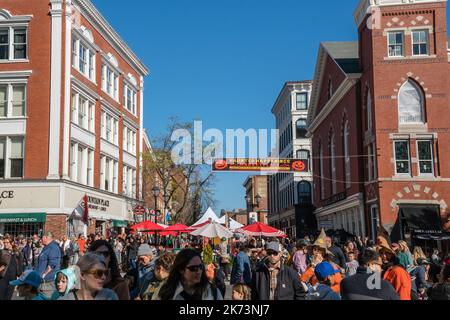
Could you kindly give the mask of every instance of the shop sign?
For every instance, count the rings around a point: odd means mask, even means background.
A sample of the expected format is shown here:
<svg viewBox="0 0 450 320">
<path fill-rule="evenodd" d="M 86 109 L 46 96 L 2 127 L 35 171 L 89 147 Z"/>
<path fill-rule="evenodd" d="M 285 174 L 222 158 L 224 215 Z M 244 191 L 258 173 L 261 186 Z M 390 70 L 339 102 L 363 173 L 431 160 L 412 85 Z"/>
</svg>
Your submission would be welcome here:
<svg viewBox="0 0 450 320">
<path fill-rule="evenodd" d="M 26 214 L 0 214 L 0 223 L 44 223 L 46 220 L 46 214 L 44 213 L 28 213 Z"/>
<path fill-rule="evenodd" d="M 9 199 L 14 199 L 14 191 L 10 190 L 0 190 L 0 205 L 2 205 L 4 201 L 8 200 Z"/>
<path fill-rule="evenodd" d="M 102 199 L 93 197 L 92 196 L 88 196 L 88 199 L 89 209 L 106 212 L 110 205 L 110 202 L 107 200 Z"/>
</svg>

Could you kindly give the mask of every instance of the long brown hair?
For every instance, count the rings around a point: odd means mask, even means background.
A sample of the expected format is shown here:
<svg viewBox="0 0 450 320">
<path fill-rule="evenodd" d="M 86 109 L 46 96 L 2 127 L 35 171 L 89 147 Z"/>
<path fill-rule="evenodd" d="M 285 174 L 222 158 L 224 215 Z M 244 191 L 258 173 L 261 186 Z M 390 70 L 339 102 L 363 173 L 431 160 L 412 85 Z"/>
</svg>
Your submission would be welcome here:
<svg viewBox="0 0 450 320">
<path fill-rule="evenodd" d="M 187 267 L 189 263 L 193 258 L 198 257 L 203 262 L 201 257 L 199 253 L 192 249 L 184 249 L 178 253 L 166 282 L 161 288 L 159 296 L 160 296 L 161 300 L 169 300 L 173 299 L 176 289 L 182 278 L 181 273 Z M 202 300 L 203 294 L 207 290 L 208 286 L 208 281 L 205 270 L 203 270 L 200 282 L 195 286 L 194 300 Z"/>
</svg>

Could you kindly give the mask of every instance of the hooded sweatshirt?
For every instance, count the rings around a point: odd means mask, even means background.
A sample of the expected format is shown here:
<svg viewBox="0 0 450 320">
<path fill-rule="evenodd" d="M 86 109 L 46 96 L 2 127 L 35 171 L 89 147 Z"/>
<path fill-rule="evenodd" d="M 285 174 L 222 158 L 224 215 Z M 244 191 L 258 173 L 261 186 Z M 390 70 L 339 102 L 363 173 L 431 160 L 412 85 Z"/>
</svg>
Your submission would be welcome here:
<svg viewBox="0 0 450 320">
<path fill-rule="evenodd" d="M 329 286 L 321 284 L 318 284 L 318 285 L 310 287 L 307 296 L 307 300 L 341 300 L 340 296 L 332 290 Z"/>
<path fill-rule="evenodd" d="M 57 276 L 60 272 L 61 273 L 66 277 L 67 281 L 67 286 L 66 291 L 62 294 L 60 293 L 56 290 L 53 294 L 51 298 L 51 300 L 57 300 L 64 296 L 73 295 L 73 291 L 76 290 L 77 277 L 74 269 L 73 268 L 69 268 L 59 271 L 55 276 L 55 287 L 57 287 Z"/>
</svg>

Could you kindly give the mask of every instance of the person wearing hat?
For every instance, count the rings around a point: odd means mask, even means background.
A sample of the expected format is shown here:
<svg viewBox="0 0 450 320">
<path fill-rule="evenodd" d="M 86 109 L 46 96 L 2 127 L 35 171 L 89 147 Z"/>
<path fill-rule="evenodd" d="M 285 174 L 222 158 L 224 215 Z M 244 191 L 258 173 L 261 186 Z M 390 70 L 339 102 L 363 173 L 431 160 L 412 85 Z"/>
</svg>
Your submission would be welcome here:
<svg viewBox="0 0 450 320">
<path fill-rule="evenodd" d="M 425 258 L 420 258 L 416 260 L 417 266 L 414 267 L 410 273 L 412 281 L 412 300 L 422 300 L 425 295 L 427 289 L 432 286 L 428 282 L 428 273 L 431 263 Z"/>
<path fill-rule="evenodd" d="M 450 301 L 450 264 L 446 264 L 442 269 L 442 270 L 440 274 L 440 283 L 439 283 L 428 289 L 427 294 L 429 298 L 429 300 L 435 300 L 444 301 L 442 300 Z"/>
<path fill-rule="evenodd" d="M 308 244 L 306 240 L 305 239 L 301 239 L 297 242 L 296 246 L 297 250 L 294 254 L 292 260 L 294 269 L 295 269 L 300 277 L 306 270 L 308 266 L 308 252 L 307 248 Z"/>
<path fill-rule="evenodd" d="M 324 258 L 327 253 L 330 253 L 327 248 L 325 241 L 326 237 L 325 231 L 323 228 L 319 236 L 313 244 L 309 246 L 312 253 L 312 259 L 310 263 L 303 274 L 301 275 L 300 279 L 306 288 L 309 284 L 313 286 L 317 284 L 317 279 L 314 272 L 315 266 L 319 264 L 324 261 Z"/>
<path fill-rule="evenodd" d="M 401 300 L 411 300 L 412 283 L 411 278 L 408 272 L 401 266 L 394 250 L 390 246 L 386 238 L 380 235 L 377 239 L 377 249 L 382 259 L 384 272 L 383 279 L 386 280 L 392 284 L 399 295 Z"/>
<path fill-rule="evenodd" d="M 297 272 L 292 268 L 285 265 L 282 260 L 281 246 L 279 242 L 269 242 L 266 247 L 267 256 L 264 262 L 260 263 L 253 275 L 251 288 L 252 300 L 305 300 L 306 293 L 299 280 Z"/>
<path fill-rule="evenodd" d="M 14 287 L 17 286 L 17 290 L 20 297 L 24 298 L 24 300 L 49 300 L 43 293 L 38 290 L 43 280 L 41 276 L 36 272 L 32 270 L 27 270 L 16 280 L 9 282 L 10 285 Z"/>
<path fill-rule="evenodd" d="M 316 266 L 314 271 L 318 282 L 316 285 L 310 287 L 307 296 L 307 300 L 341 300 L 340 296 L 331 289 L 334 284 L 334 274 L 341 272 L 335 269 L 331 263 L 327 262 L 322 262 Z"/>
<path fill-rule="evenodd" d="M 127 274 L 133 278 L 133 286 L 130 292 L 130 297 L 132 300 L 136 299 L 141 300 L 150 283 L 155 280 L 154 270 L 155 268 L 155 262 L 156 248 L 152 247 L 147 244 L 141 244 L 138 249 L 137 253 L 138 259 L 138 263 L 137 267 L 129 271 Z"/>
</svg>

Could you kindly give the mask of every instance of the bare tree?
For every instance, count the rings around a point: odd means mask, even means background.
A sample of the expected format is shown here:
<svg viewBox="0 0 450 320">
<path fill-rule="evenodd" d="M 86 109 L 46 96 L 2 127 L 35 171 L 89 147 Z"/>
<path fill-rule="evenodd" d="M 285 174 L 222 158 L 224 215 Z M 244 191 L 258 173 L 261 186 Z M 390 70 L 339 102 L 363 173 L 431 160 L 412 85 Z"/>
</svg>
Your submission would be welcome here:
<svg viewBox="0 0 450 320">
<path fill-rule="evenodd" d="M 200 164 L 195 164 L 192 158 L 194 150 L 192 144 L 188 146 L 191 151 L 191 161 L 188 163 L 175 163 L 172 157 L 172 149 L 181 142 L 172 140 L 172 135 L 175 130 L 186 130 L 194 137 L 192 124 L 179 122 L 177 118 L 174 117 L 170 119 L 166 132 L 152 140 L 152 151 L 142 154 L 143 160 L 143 175 L 144 183 L 158 184 L 163 194 L 165 206 L 167 208 L 171 207 L 173 215 L 172 219 L 178 223 L 190 224 L 194 222 L 199 212 L 207 206 L 212 206 L 215 204 L 214 191 L 215 176 L 211 171 L 209 166 L 204 163 Z M 150 195 L 152 187 L 144 189 L 144 197 Z"/>
</svg>

